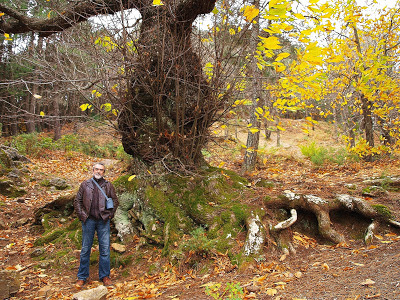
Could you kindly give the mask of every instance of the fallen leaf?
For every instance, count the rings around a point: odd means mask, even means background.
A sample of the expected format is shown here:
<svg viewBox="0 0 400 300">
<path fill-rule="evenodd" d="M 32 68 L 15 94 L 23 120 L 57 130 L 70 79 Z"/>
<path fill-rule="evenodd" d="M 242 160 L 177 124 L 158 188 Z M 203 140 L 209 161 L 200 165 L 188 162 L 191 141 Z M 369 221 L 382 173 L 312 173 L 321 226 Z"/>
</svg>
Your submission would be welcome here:
<svg viewBox="0 0 400 300">
<path fill-rule="evenodd" d="M 362 285 L 366 285 L 366 286 L 375 284 L 375 282 L 374 281 L 370 279 L 366 279 L 365 281 L 360 284 Z"/>
<path fill-rule="evenodd" d="M 131 175 L 128 179 L 128 181 L 132 181 L 136 176 L 137 175 Z"/>
<path fill-rule="evenodd" d="M 216 284 L 215 282 L 210 282 L 206 283 L 200 286 L 201 287 L 208 287 L 212 286 Z"/>
<path fill-rule="evenodd" d="M 278 291 L 277 290 L 272 288 L 268 288 L 266 292 L 267 295 L 272 296 L 276 295 Z"/>
<path fill-rule="evenodd" d="M 300 272 L 297 272 L 294 274 L 296 278 L 301 278 L 302 276 L 302 272 L 298 271 Z"/>
</svg>

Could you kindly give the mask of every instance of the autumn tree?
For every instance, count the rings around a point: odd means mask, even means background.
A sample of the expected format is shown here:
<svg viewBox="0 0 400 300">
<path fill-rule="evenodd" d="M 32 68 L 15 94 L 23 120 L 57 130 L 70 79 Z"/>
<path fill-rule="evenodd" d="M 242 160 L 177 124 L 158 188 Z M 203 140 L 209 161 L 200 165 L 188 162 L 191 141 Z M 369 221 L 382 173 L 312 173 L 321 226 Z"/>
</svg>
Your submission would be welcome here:
<svg viewBox="0 0 400 300">
<path fill-rule="evenodd" d="M 0 9 L 3 13 L 0 31 L 4 33 L 13 34 L 33 31 L 44 37 L 60 32 L 95 15 L 110 14 L 129 9 L 135 9 L 140 12 L 142 19 L 139 38 L 135 40 L 136 54 L 133 58 L 135 65 L 134 69 L 130 67 L 132 62 L 126 62 L 126 71 L 130 76 L 126 95 L 118 119 L 123 145 L 127 153 L 137 156 L 147 161 L 154 161 L 170 155 L 181 160 L 184 164 L 194 166 L 202 163 L 201 149 L 207 138 L 207 131 L 214 118 L 215 111 L 219 107 L 208 84 L 203 76 L 199 58 L 194 52 L 191 45 L 192 24 L 198 15 L 210 12 L 214 8 L 215 1 L 190 1 L 155 3 L 148 1 L 102 1 L 98 2 L 84 1 L 78 4 L 60 3 L 59 9 L 53 1 L 47 3 L 54 9 L 49 13 L 49 18 L 39 18 L 26 16 L 18 8 L 11 5 L 0 4 Z"/>
<path fill-rule="evenodd" d="M 316 0 L 298 17 L 304 19 L 306 24 L 313 24 L 299 32 L 296 36 L 303 45 L 303 49 L 299 49 L 296 59 L 279 82 L 278 95 L 292 94 L 291 100 L 298 106 L 314 110 L 321 117 L 334 120 L 342 130 L 341 134 L 348 143 L 349 149 L 367 160 L 371 160 L 373 155 L 390 152 L 397 148 L 398 100 L 396 96 L 398 81 L 394 67 L 399 45 L 397 41 L 398 31 L 398 9 L 389 9 L 378 11 L 375 16 L 365 12 L 365 7 L 359 6 L 354 2 L 336 1 L 335 5 L 319 4 Z M 312 124 L 316 121 L 309 117 L 308 121 Z"/>
</svg>

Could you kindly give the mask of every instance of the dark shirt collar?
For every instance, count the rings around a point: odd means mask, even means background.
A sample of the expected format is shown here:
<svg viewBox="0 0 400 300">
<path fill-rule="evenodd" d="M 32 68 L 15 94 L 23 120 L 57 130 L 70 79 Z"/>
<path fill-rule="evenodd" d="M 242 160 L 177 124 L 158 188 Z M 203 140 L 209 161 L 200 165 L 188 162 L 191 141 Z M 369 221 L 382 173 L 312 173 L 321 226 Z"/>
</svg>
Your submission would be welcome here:
<svg viewBox="0 0 400 300">
<path fill-rule="evenodd" d="M 105 181 L 104 177 L 103 177 L 99 179 L 96 179 L 93 175 L 93 179 L 99 184 L 101 184 L 105 182 Z"/>
</svg>

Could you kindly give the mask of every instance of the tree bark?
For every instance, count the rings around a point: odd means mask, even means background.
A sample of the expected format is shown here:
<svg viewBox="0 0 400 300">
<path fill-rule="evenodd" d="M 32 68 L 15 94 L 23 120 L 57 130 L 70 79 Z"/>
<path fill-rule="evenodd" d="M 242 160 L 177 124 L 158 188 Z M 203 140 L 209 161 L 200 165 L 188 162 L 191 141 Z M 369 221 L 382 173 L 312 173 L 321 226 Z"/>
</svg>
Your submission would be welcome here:
<svg viewBox="0 0 400 300">
<path fill-rule="evenodd" d="M 251 92 L 252 104 L 250 108 L 250 118 L 249 123 L 253 125 L 250 126 L 259 130 L 253 133 L 254 132 L 249 131 L 248 134 L 246 146 L 246 150 L 242 167 L 241 172 L 243 173 L 254 170 L 256 164 L 259 142 L 261 122 L 256 113 L 256 109 L 262 106 L 260 91 L 261 91 L 259 73 L 258 75 L 257 59 L 254 53 L 249 64 L 249 76 L 251 80 L 252 91 Z M 260 28 L 259 21 L 259 14 L 254 19 L 253 27 L 251 33 L 250 49 L 256 49 L 257 47 Z M 255 8 L 259 9 L 260 4 L 259 0 L 255 0 L 254 3 Z"/>
<path fill-rule="evenodd" d="M 59 104 L 60 106 L 59 95 L 56 95 L 53 101 L 54 115 L 54 132 L 53 139 L 56 141 L 60 139 L 61 137 L 61 130 L 60 113 Z"/>
<path fill-rule="evenodd" d="M 365 136 L 366 140 L 370 147 L 374 147 L 373 125 L 372 112 L 372 104 L 370 100 L 360 91 L 360 98 L 362 110 L 363 119 L 364 123 Z M 357 29 L 355 25 L 353 25 L 353 29 L 355 40 L 356 45 L 359 56 L 362 57 L 362 52 L 361 45 Z M 363 158 L 367 161 L 372 161 L 372 153 Z M 365 70 L 367 69 L 363 61 L 363 67 Z M 361 78 L 361 74 L 358 74 L 358 78 Z"/>
<path fill-rule="evenodd" d="M 139 9 L 143 19 L 138 45 L 138 55 L 134 61 L 136 65 L 132 73 L 133 77 L 130 84 L 131 94 L 128 95 L 119 119 L 119 125 L 122 135 L 122 141 L 125 151 L 133 156 L 137 156 L 148 162 L 152 162 L 171 156 L 181 161 L 186 166 L 197 166 L 203 163 L 201 151 L 206 142 L 208 129 L 214 120 L 214 116 L 219 105 L 215 100 L 208 84 L 203 76 L 201 63 L 199 58 L 192 48 L 191 41 L 192 23 L 198 14 L 213 8 L 214 2 L 199 1 L 199 6 L 189 7 L 184 3 L 173 8 L 164 6 L 151 10 L 147 8 Z M 203 10 L 206 3 L 207 10 Z"/>
</svg>

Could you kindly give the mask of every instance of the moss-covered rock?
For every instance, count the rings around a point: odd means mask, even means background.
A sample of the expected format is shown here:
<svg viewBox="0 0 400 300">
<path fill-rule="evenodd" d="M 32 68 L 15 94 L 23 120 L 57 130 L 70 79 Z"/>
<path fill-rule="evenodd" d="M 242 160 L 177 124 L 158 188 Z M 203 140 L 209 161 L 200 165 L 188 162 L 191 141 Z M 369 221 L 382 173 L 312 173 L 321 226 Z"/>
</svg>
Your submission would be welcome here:
<svg viewBox="0 0 400 300">
<path fill-rule="evenodd" d="M 0 194 L 9 197 L 14 198 L 22 196 L 26 194 L 26 191 L 22 188 L 15 185 L 14 186 L 14 182 L 8 179 L 0 179 Z"/>
<path fill-rule="evenodd" d="M 13 198 L 19 197 L 27 193 L 23 188 L 26 184 L 27 178 L 26 173 L 30 171 L 25 167 L 26 163 L 31 162 L 24 156 L 20 155 L 16 149 L 0 145 L 0 194 Z"/>
</svg>

